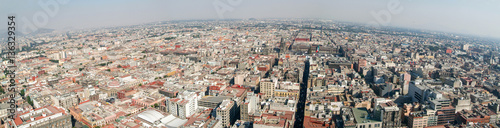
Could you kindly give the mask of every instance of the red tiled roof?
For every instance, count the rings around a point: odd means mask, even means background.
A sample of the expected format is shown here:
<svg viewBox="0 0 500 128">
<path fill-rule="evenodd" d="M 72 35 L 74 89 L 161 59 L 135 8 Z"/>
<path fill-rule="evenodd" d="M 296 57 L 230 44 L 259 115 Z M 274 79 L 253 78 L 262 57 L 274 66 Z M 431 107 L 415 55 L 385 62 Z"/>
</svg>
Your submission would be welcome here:
<svg viewBox="0 0 500 128">
<path fill-rule="evenodd" d="M 16 117 L 14 121 L 15 121 L 15 123 L 17 126 L 23 123 L 20 117 L 18 117 L 20 116 Z"/>
</svg>

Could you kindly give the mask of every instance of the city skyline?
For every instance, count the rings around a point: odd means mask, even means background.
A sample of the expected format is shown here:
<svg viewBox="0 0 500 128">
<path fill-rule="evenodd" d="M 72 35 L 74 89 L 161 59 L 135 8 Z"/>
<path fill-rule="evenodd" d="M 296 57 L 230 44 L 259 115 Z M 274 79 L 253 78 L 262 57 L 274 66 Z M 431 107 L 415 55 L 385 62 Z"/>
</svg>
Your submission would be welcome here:
<svg viewBox="0 0 500 128">
<path fill-rule="evenodd" d="M 212 19 L 216 20 L 227 19 L 241 19 L 256 18 L 260 19 L 279 18 L 315 18 L 358 23 L 379 26 L 387 26 L 447 32 L 500 39 L 500 26 L 495 24 L 500 22 L 500 7 L 500 1 L 491 0 L 469 1 L 464 0 L 458 1 L 433 1 L 395 0 L 373 1 L 362 0 L 352 1 L 326 1 L 274 0 L 270 1 L 256 0 L 252 1 L 242 0 L 234 0 L 230 1 L 222 0 L 196 1 L 191 0 L 185 1 L 133 1 L 129 0 L 121 1 L 104 1 L 49 0 L 45 1 L 28 3 L 24 1 L 8 1 L 7 4 L 2 4 L 0 14 L 5 16 L 13 14 L 18 15 L 20 21 L 27 21 L 39 28 L 48 28 L 62 31 L 67 30 L 132 25 L 162 21 L 179 20 L 197 20 Z M 47 15 L 45 24 L 43 16 L 37 18 L 43 23 L 35 24 L 33 18 L 43 12 Z M 19 22 L 20 29 L 24 27 L 23 22 Z M 5 25 L 0 27 L 4 29 Z"/>
</svg>

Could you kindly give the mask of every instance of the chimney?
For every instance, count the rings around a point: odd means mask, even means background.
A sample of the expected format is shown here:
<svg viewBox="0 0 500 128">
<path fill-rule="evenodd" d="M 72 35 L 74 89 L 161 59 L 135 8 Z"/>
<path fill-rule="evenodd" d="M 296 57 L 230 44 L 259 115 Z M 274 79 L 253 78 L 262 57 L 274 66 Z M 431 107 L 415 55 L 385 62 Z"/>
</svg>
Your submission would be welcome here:
<svg viewBox="0 0 500 128">
<path fill-rule="evenodd" d="M 45 117 L 46 115 L 45 111 L 44 113 L 43 111 L 42 116 Z"/>
<path fill-rule="evenodd" d="M 34 117 L 32 116 L 30 116 L 30 120 L 33 121 L 34 121 Z"/>
</svg>

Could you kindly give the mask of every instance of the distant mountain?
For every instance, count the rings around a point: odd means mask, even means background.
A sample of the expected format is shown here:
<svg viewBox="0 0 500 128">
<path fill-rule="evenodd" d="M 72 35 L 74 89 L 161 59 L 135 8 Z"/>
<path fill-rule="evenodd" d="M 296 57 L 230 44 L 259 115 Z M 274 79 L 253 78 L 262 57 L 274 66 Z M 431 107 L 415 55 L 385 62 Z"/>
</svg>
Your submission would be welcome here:
<svg viewBox="0 0 500 128">
<path fill-rule="evenodd" d="M 54 29 L 43 28 L 39 28 L 39 29 L 33 32 L 26 34 L 19 31 L 15 31 L 15 35 L 16 37 L 30 35 L 34 35 L 46 33 L 50 33 L 54 31 Z M 9 31 L 2 31 L 0 35 L 0 38 L 5 38 L 9 37 L 8 32 Z"/>
<path fill-rule="evenodd" d="M 54 29 L 44 28 L 39 28 L 39 29 L 35 31 L 28 34 L 29 35 L 34 35 L 46 33 L 50 33 L 54 31 Z"/>
<path fill-rule="evenodd" d="M 0 38 L 5 38 L 9 37 L 8 32 L 9 31 L 3 31 L 0 36 Z M 15 31 L 15 36 L 24 36 L 25 34 L 21 32 L 17 31 Z"/>
<path fill-rule="evenodd" d="M 7 40 L 8 36 L 9 38 L 8 31 L 4 31 L 0 33 L 0 45 L 2 45 L 2 46 L 6 43 L 7 43 L 8 38 Z M 17 32 L 16 30 L 15 35 L 16 37 L 20 36 L 24 36 L 25 34 L 21 32 Z"/>
<path fill-rule="evenodd" d="M 68 26 L 70 27 L 65 27 L 61 29 L 56 30 L 58 31 L 68 31 L 75 30 L 79 29 L 74 27 Z"/>
</svg>

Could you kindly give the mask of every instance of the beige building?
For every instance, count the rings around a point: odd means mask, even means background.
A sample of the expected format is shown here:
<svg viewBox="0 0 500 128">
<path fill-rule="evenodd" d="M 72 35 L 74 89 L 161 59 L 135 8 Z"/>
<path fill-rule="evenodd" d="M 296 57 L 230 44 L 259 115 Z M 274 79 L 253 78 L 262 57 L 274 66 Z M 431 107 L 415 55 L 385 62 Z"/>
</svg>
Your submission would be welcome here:
<svg viewBox="0 0 500 128">
<path fill-rule="evenodd" d="M 276 80 L 268 79 L 262 79 L 260 82 L 260 93 L 262 93 L 265 95 L 263 96 L 265 99 L 270 98 L 274 95 L 274 91 L 277 84 L 277 81 Z"/>
<path fill-rule="evenodd" d="M 66 109 L 68 109 L 74 106 L 79 104 L 78 98 L 76 94 L 77 93 L 71 92 L 70 93 L 66 93 L 62 95 L 57 97 L 58 99 L 58 105 Z"/>
<path fill-rule="evenodd" d="M 427 127 L 428 120 L 428 116 L 425 115 L 418 112 L 413 112 L 412 114 L 411 112 L 408 120 L 408 127 L 411 128 L 422 128 Z"/>
</svg>

